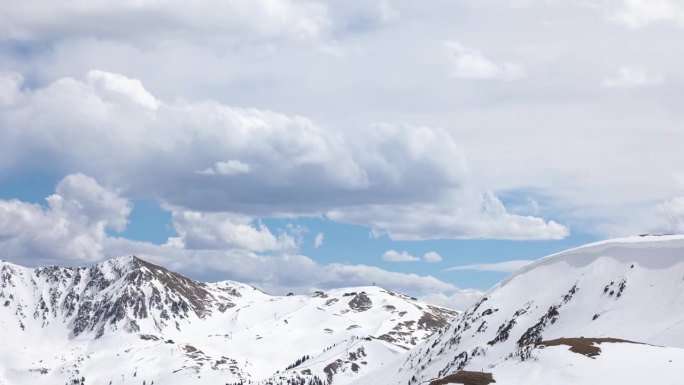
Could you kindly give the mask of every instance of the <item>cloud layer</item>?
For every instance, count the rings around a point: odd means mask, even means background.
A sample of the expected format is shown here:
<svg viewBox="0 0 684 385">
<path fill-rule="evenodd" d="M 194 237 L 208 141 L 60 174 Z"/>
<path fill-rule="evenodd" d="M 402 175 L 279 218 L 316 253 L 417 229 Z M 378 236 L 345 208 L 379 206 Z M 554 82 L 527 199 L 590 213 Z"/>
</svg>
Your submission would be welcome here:
<svg viewBox="0 0 684 385">
<path fill-rule="evenodd" d="M 684 7 L 676 0 L 486 1 L 343 1 L 202 0 L 191 5 L 177 1 L 28 1 L 0 3 L 0 182 L 33 172 L 60 177 L 68 174 L 44 206 L 9 199 L 1 202 L 1 243 L 9 254 L 22 261 L 81 261 L 134 252 L 168 260 L 189 271 L 217 269 L 229 262 L 240 266 L 232 276 L 277 287 L 362 282 L 376 278 L 430 290 L 455 289 L 425 277 L 396 276 L 367 266 L 322 265 L 300 254 L 301 230 L 293 227 L 278 232 L 260 223 L 258 217 L 293 218 L 315 216 L 367 227 L 372 236 L 399 241 L 486 238 L 528 240 L 564 238 L 572 231 L 604 236 L 682 231 L 681 198 L 684 194 L 682 113 L 678 95 L 682 94 L 684 46 Z M 124 227 L 134 199 L 151 199 L 170 211 L 178 236 L 160 247 L 112 236 Z M 289 265 L 316 277 L 286 276 Z M 412 257 L 437 261 L 437 255 Z M 323 236 L 313 243 L 321 248 Z"/>
<path fill-rule="evenodd" d="M 90 71 L 84 79 L 62 78 L 42 88 L 24 91 L 18 86 L 2 110 L 0 141 L 6 167 L 17 167 L 39 159 L 65 171 L 77 168 L 123 188 L 128 195 L 161 198 L 166 204 L 188 211 L 173 217 L 181 231 L 197 228 L 190 223 L 197 216 L 204 223 L 213 223 L 218 232 L 243 216 L 326 215 L 331 219 L 368 226 L 387 233 L 393 239 L 469 238 L 552 239 L 565 237 L 568 229 L 554 222 L 509 213 L 494 194 L 475 191 L 470 187 L 462 150 L 445 130 L 420 126 L 375 124 L 362 131 L 334 132 L 306 118 L 253 109 L 242 109 L 208 101 L 167 104 L 146 90 L 139 80 L 103 71 Z M 223 239 L 206 230 L 198 237 L 187 236 L 190 243 L 207 245 L 211 239 Z M 205 214 L 201 212 L 230 212 L 236 215 Z M 415 189 L 408 186 L 431 186 L 427 189 Z M 5 75 L 6 83 L 18 76 Z M 244 237 L 251 239 L 255 234 L 245 232 Z"/>
<path fill-rule="evenodd" d="M 378 285 L 405 292 L 429 295 L 448 293 L 455 295 L 462 291 L 455 286 L 433 277 L 392 272 L 366 265 L 333 264 L 321 265 L 308 257 L 298 254 L 296 234 L 282 233 L 276 236 L 266 226 L 251 218 L 226 214 L 173 211 L 173 225 L 179 236 L 170 239 L 163 245 L 134 241 L 110 235 L 108 231 L 124 231 L 131 208 L 130 202 L 115 191 L 102 186 L 92 178 L 81 174 L 66 176 L 57 186 L 55 193 L 46 198 L 46 207 L 14 200 L 0 200 L 0 245 L 3 259 L 25 265 L 89 263 L 120 255 L 136 255 L 190 274 L 226 278 L 249 283 L 271 292 L 280 293 L 291 291 L 305 292 L 313 288 L 328 288 L 350 286 Z"/>
</svg>

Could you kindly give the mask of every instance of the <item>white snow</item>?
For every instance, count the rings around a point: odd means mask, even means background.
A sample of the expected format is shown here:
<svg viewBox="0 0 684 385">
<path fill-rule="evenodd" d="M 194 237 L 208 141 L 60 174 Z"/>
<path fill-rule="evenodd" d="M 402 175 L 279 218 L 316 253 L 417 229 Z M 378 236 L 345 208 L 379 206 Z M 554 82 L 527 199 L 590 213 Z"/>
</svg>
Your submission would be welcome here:
<svg viewBox="0 0 684 385">
<path fill-rule="evenodd" d="M 71 269 L 49 268 L 30 269 L 4 262 L 0 264 L 0 364 L 0 384 L 61 384 L 84 377 L 86 383 L 109 384 L 151 383 L 160 384 L 221 384 L 247 381 L 279 384 L 276 377 L 286 379 L 304 375 L 302 371 L 309 370 L 309 377 L 327 378 L 326 367 L 339 359 L 343 364 L 332 373 L 336 383 L 344 384 L 392 359 L 429 336 L 433 331 L 418 321 L 426 314 L 444 317 L 443 325 L 452 319 L 456 312 L 423 303 L 410 297 L 373 286 L 341 289 L 296 296 L 270 296 L 250 286 L 229 281 L 201 285 L 133 258 L 118 258 L 90 268 Z M 284 370 L 305 355 L 312 357 L 293 370 Z M 76 332 L 76 324 L 89 321 L 82 332 Z M 69 312 L 70 296 L 77 296 L 73 311 Z M 385 342 L 386 336 L 392 336 L 393 343 Z"/>
<path fill-rule="evenodd" d="M 354 384 L 403 385 L 415 378 L 412 383 L 423 384 L 461 370 L 492 372 L 497 384 L 684 384 L 676 373 L 684 373 L 684 255 L 684 236 L 643 236 L 601 242 L 573 249 L 544 258 L 520 269 L 485 294 L 482 301 L 463 312 L 450 326 L 430 337 L 404 357 L 358 379 Z M 654 345 L 611 343 L 601 343 L 602 354 L 594 359 L 567 351 L 567 347 L 535 348 L 535 342 L 563 338 L 586 338 L 611 337 Z"/>
</svg>

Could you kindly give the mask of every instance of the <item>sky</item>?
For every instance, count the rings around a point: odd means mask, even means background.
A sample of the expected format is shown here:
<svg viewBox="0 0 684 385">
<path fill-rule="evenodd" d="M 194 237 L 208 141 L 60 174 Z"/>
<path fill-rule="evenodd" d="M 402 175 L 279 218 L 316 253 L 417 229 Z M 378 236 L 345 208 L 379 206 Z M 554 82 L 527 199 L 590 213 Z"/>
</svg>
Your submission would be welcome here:
<svg viewBox="0 0 684 385">
<path fill-rule="evenodd" d="M 681 97 L 684 86 L 684 3 L 677 0 L 458 0 L 422 2 L 399 0 L 362 1 L 254 0 L 101 0 L 0 2 L 0 259 L 23 265 L 87 265 L 122 255 L 136 255 L 200 280 L 239 280 L 275 294 L 375 284 L 460 309 L 517 268 L 546 255 L 602 239 L 648 233 L 684 233 L 684 112 Z"/>
</svg>

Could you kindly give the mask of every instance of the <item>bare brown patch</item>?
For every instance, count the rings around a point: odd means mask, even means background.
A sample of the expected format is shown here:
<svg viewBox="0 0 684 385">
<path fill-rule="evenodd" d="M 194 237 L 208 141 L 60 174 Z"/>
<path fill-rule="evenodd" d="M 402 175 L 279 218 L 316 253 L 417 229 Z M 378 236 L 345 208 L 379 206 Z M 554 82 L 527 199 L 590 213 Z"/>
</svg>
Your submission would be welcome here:
<svg viewBox="0 0 684 385">
<path fill-rule="evenodd" d="M 486 385 L 496 382 L 493 377 L 491 373 L 467 371 L 459 371 L 459 372 L 449 375 L 440 379 L 434 380 L 428 384 L 431 385 L 461 384 L 465 385 Z"/>
<path fill-rule="evenodd" d="M 539 346 L 554 346 L 565 345 L 570 346 L 570 351 L 590 357 L 594 357 L 600 355 L 601 351 L 600 346 L 595 346 L 604 343 L 628 343 L 637 344 L 637 342 L 613 338 L 587 338 L 581 337 L 579 338 L 562 338 L 551 340 L 542 341 L 536 345 Z"/>
</svg>

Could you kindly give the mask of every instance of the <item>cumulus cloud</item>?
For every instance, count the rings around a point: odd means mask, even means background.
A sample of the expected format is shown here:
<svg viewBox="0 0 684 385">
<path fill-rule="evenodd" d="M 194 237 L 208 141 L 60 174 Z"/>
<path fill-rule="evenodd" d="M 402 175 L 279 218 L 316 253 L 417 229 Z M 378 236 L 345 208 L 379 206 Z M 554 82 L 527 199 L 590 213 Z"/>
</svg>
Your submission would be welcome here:
<svg viewBox="0 0 684 385">
<path fill-rule="evenodd" d="M 423 255 L 423 260 L 428 263 L 435 263 L 440 262 L 442 261 L 442 257 L 436 252 L 432 251 Z"/>
<path fill-rule="evenodd" d="M 453 41 L 446 41 L 445 46 L 447 52 L 453 63 L 453 67 L 452 77 L 467 79 L 489 79 L 512 80 L 523 78 L 526 74 L 521 64 L 504 61 L 495 62 L 486 57 L 481 51 L 464 45 L 459 42 Z"/>
<path fill-rule="evenodd" d="M 274 234 L 264 225 L 250 217 L 227 213 L 205 213 L 173 210 L 173 225 L 178 235 L 162 245 L 130 240 L 108 234 L 107 230 L 124 231 L 132 207 L 129 201 L 121 197 L 116 190 L 104 187 L 92 178 L 81 174 L 72 174 L 59 181 L 54 194 L 47 197 L 46 207 L 17 200 L 0 200 L 0 238 L 1 258 L 25 265 L 60 264 L 80 264 L 122 255 L 137 255 L 186 274 L 199 275 L 216 279 L 231 279 L 252 284 L 270 292 L 281 293 L 292 291 L 306 292 L 314 288 L 377 285 L 406 293 L 429 294 L 456 291 L 455 286 L 430 276 L 391 272 L 373 266 L 341 264 L 322 265 L 308 257 L 297 254 L 297 238 L 302 229 L 294 226 L 287 228 L 288 233 Z"/>
<path fill-rule="evenodd" d="M 401 252 L 394 250 L 388 250 L 383 254 L 382 259 L 383 261 L 392 262 L 411 262 L 420 261 L 420 258 L 414 256 L 405 251 Z"/>
<path fill-rule="evenodd" d="M 510 214 L 499 199 L 491 193 L 460 196 L 456 200 L 448 198 L 439 204 L 393 205 L 367 205 L 363 207 L 331 211 L 326 215 L 334 220 L 358 224 L 369 224 L 376 230 L 372 233 L 376 236 L 385 235 L 394 240 L 446 239 L 471 238 L 526 239 L 562 239 L 570 233 L 568 228 L 553 221 L 546 221 L 538 217 Z"/>
<path fill-rule="evenodd" d="M 107 238 L 106 229 L 121 231 L 125 229 L 131 208 L 129 202 L 112 191 L 106 189 L 91 178 L 81 174 L 74 174 L 66 177 L 57 185 L 55 194 L 47 197 L 47 207 L 14 200 L 0 200 L 0 242 L 3 258 L 33 263 L 53 263 L 65 261 L 96 261 L 102 259 L 104 254 L 103 242 Z"/>
<path fill-rule="evenodd" d="M 336 131 L 318 125 L 308 118 L 254 109 L 237 108 L 209 101 L 166 103 L 145 89 L 138 80 L 102 71 L 90 71 L 84 79 L 62 78 L 44 87 L 21 93 L 20 102 L 4 108 L 0 114 L 0 148 L 5 159 L 0 168 L 22 167 L 39 158 L 62 170 L 80 167 L 89 174 L 112 181 L 130 195 L 154 197 L 187 212 L 231 212 L 250 217 L 328 214 L 329 218 L 376 228 L 387 232 L 394 239 L 470 238 L 477 237 L 517 239 L 560 238 L 567 232 L 564 227 L 537 217 L 525 217 L 509 214 L 498 199 L 487 194 L 473 198 L 462 192 L 469 183 L 463 150 L 444 129 L 400 124 L 376 123 L 365 130 L 355 129 Z M 427 186 L 431 188 L 410 188 L 406 186 Z"/>
<path fill-rule="evenodd" d="M 356 204 L 433 202 L 450 187 L 468 185 L 502 195 L 511 190 L 540 195 L 541 211 L 524 213 L 590 229 L 619 216 L 625 204 L 651 211 L 653 204 L 682 194 L 676 185 L 677 171 L 665 165 L 681 163 L 682 115 L 672 89 L 684 75 L 680 65 L 682 30 L 675 24 L 680 6 L 676 0 L 638 1 L 633 0 L 517 1 L 499 5 L 483 1 L 449 2 L 427 5 L 407 1 L 375 2 L 350 1 L 313 4 L 298 1 L 272 5 L 268 1 L 204 3 L 195 11 L 169 1 L 133 5 L 109 0 L 90 4 L 30 1 L 0 4 L 0 29 L 7 44 L 0 52 L 2 70 L 21 72 L 27 82 L 14 80 L 0 92 L 18 108 L 12 119 L 2 110 L 0 167 L 4 170 L 20 165 L 57 174 L 80 171 L 124 188 L 132 196 L 152 196 L 191 210 L 233 211 L 248 215 L 330 210 Z M 337 155 L 351 154 L 350 174 L 337 180 L 320 176 L 340 175 L 340 169 L 300 163 L 291 169 L 314 168 L 314 173 L 296 172 L 280 178 L 288 162 L 264 162 L 224 148 L 223 142 L 236 133 L 213 126 L 230 123 L 209 107 L 255 106 L 259 112 L 278 111 L 293 121 L 299 113 L 327 133 L 323 143 L 341 142 Z M 369 122 L 411 122 L 413 132 L 423 125 L 459 144 L 456 152 L 428 151 L 421 166 L 408 173 L 400 150 L 393 156 L 391 134 L 367 149 L 381 154 L 363 156 L 363 142 L 352 150 L 350 136 L 365 137 Z M 152 112 L 131 100 L 126 109 L 116 92 L 90 91 L 55 92 L 50 98 L 64 103 L 48 103 L 45 89 L 58 82 L 62 91 L 69 85 L 58 80 L 68 74 L 87 84 L 80 76 L 93 68 L 139 79 L 160 106 Z M 503 63 L 524 64 L 525 82 L 444 82 L 444 75 L 457 69 L 456 54 L 443 43 L 445 38 L 460 41 L 457 51 L 489 63 L 481 74 L 505 74 Z M 592 86 L 625 64 L 650 76 L 662 76 L 664 87 L 652 87 L 646 92 L 608 95 Z M 234 159 L 250 166 L 249 173 L 202 175 L 202 171 Z M 630 30 L 605 22 L 619 13 L 638 15 L 624 18 L 643 28 Z M 431 167 L 426 161 L 438 153 L 457 177 L 448 177 L 448 167 Z M 332 45 L 344 56 L 321 55 L 320 45 Z M 47 110 L 28 109 L 24 98 L 36 103 L 39 94 Z M 296 32 L 302 14 L 302 25 L 315 25 L 313 34 Z M 248 133 L 246 143 L 276 143 Z M 272 155 L 284 154 L 288 141 L 281 138 Z M 255 118 L 248 108 L 240 109 L 240 123 Z M 235 146 L 249 153 L 262 153 L 257 145 Z M 261 184 L 259 174 L 273 170 L 274 179 Z M 466 172 L 457 161 L 468 151 Z M 69 155 L 62 157 L 53 150 L 57 143 Z M 448 15 L 462 15 L 462 22 L 456 23 Z M 610 34 L 610 42 L 591 38 Z M 52 121 L 39 130 L 28 126 Z M 509 213 L 520 214 L 504 200 Z M 200 105 L 207 110 L 205 121 L 201 118 Z M 286 136 L 276 129 L 273 137 Z"/>
<path fill-rule="evenodd" d="M 3 166 L 11 167 L 22 161 L 31 162 L 30 152 L 41 152 L 42 159 L 49 158 L 64 169 L 82 165 L 89 173 L 114 179 L 131 193 L 157 195 L 174 205 L 202 209 L 258 212 L 267 210 L 288 212 L 306 210 L 295 206 L 315 207 L 316 201 L 325 198 L 324 192 L 336 192 L 331 198 L 340 198 L 340 191 L 348 192 L 363 188 L 367 183 L 367 176 L 336 134 L 323 129 L 304 117 L 284 115 L 268 111 L 235 108 L 212 102 L 169 104 L 158 102 L 134 80 L 115 74 L 104 76 L 101 71 L 90 71 L 83 81 L 70 78 L 59 79 L 48 86 L 24 94 L 23 104 L 2 110 L 0 122 L 6 128 L 1 135 L 6 156 L 15 160 Z M 247 171 L 246 163 L 252 169 L 263 170 L 256 176 Z M 208 172 L 197 174 L 197 170 L 206 170 L 207 164 L 214 165 Z M 22 152 L 14 151 L 13 145 L 21 145 Z M 304 205 L 302 201 L 312 197 L 311 204 Z M 220 178 L 230 172 L 234 178 Z"/>
<path fill-rule="evenodd" d="M 602 83 L 603 86 L 608 87 L 615 87 L 624 88 L 644 86 L 654 85 L 662 83 L 665 79 L 660 75 L 650 74 L 642 70 L 623 67 L 619 69 L 617 76 L 606 78 Z"/>
<path fill-rule="evenodd" d="M 442 257 L 437 253 L 433 251 L 424 254 L 422 258 L 412 255 L 405 251 L 400 252 L 395 250 L 390 249 L 385 252 L 382 257 L 382 261 L 393 262 L 412 262 L 423 261 L 429 263 L 434 263 L 442 261 Z"/>
<path fill-rule="evenodd" d="M 159 105 L 158 100 L 144 88 L 141 82 L 137 79 L 130 78 L 117 74 L 96 70 L 88 72 L 87 81 L 104 100 L 109 100 L 117 104 L 128 103 L 133 103 L 144 108 L 152 110 L 156 109 Z"/>
<path fill-rule="evenodd" d="M 264 225 L 247 216 L 228 213 L 207 213 L 191 211 L 174 211 L 172 213 L 173 226 L 180 237 L 168 240 L 170 244 L 193 250 L 223 250 L 230 249 L 249 250 L 255 252 L 297 250 L 297 244 L 294 236 L 286 233 L 282 233 L 276 236 Z"/>
<path fill-rule="evenodd" d="M 528 260 L 511 260 L 497 263 L 475 264 L 465 265 L 452 267 L 444 270 L 445 271 L 450 271 L 469 270 L 474 271 L 497 272 L 508 273 L 513 272 L 535 261 Z"/>
</svg>

